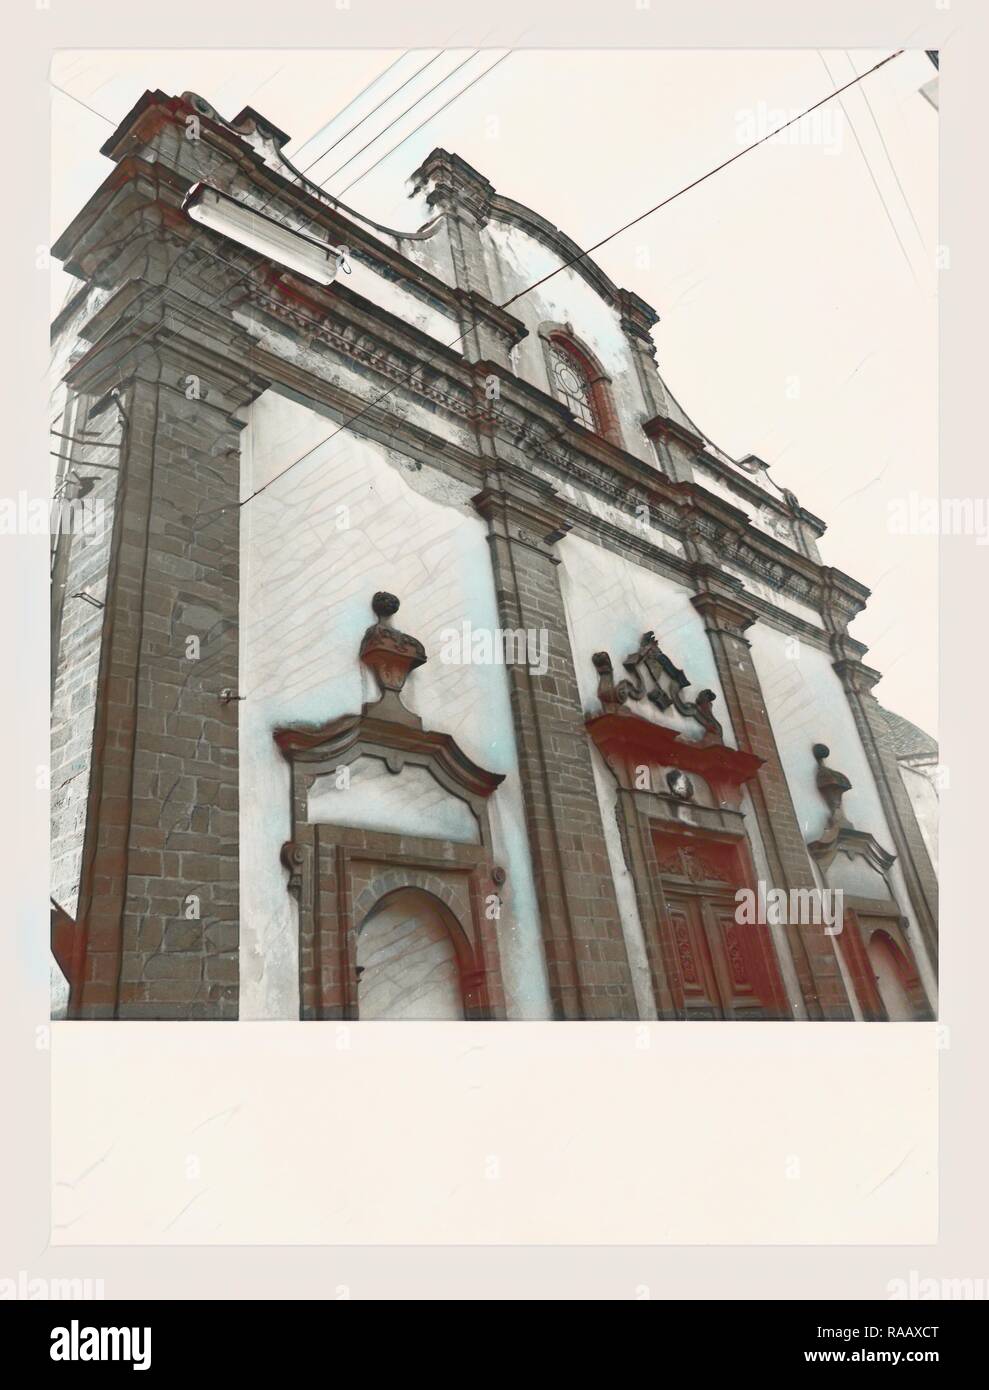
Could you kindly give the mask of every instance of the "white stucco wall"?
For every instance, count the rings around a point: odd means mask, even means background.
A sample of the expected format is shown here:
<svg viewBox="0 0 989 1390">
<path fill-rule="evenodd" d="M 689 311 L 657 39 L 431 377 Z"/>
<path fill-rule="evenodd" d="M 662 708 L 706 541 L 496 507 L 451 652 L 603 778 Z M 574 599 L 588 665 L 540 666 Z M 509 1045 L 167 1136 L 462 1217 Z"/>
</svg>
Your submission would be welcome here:
<svg viewBox="0 0 989 1390">
<path fill-rule="evenodd" d="M 289 771 L 271 737 L 276 726 L 298 722 L 321 722 L 357 710 L 378 693 L 356 657 L 362 635 L 373 619 L 369 599 L 380 588 L 396 593 L 403 602 L 396 623 L 424 643 L 430 660 L 411 676 L 403 698 L 428 727 L 452 734 L 470 758 L 507 779 L 489 801 L 495 858 L 508 872 L 499 933 L 510 1017 L 542 1018 L 551 1015 L 519 782 L 506 669 L 500 665 L 454 665 L 441 662 L 442 631 L 469 621 L 474 628 L 498 628 L 497 609 L 483 523 L 469 504 L 470 489 L 381 445 L 344 431 L 325 444 L 334 422 L 270 391 L 251 406 L 243 441 L 243 496 L 313 448 L 311 455 L 242 509 L 240 759 L 241 1018 L 298 1018 L 297 908 L 287 892 L 278 852 L 290 834 Z M 405 796 L 400 776 L 391 782 L 404 800 L 418 801 L 414 782 Z M 381 801 L 381 829 L 399 829 L 400 814 L 392 825 Z M 363 798 L 362 815 L 374 798 Z"/>
<path fill-rule="evenodd" d="M 270 391 L 251 406 L 243 441 L 243 496 L 248 495 L 299 457 L 304 460 L 242 510 L 241 643 L 241 1017 L 294 1019 L 298 1014 L 297 920 L 278 855 L 290 833 L 289 772 L 271 737 L 276 726 L 323 721 L 357 710 L 377 693 L 356 657 L 375 589 L 389 589 L 403 600 L 398 624 L 422 640 L 430 658 L 406 686 L 406 700 L 427 726 L 452 734 L 472 759 L 507 778 L 489 802 L 495 857 L 509 871 L 500 941 L 510 1017 L 549 1017 L 550 1007 L 518 773 L 506 671 L 502 665 L 451 665 L 440 660 L 444 630 L 499 627 L 483 523 L 470 505 L 471 488 L 380 444 L 336 428 L 332 420 Z M 608 650 L 620 677 L 622 657 L 637 648 L 642 633 L 652 627 L 662 648 L 690 677 L 689 697 L 710 686 L 728 745 L 737 746 L 707 633 L 685 587 L 575 534 L 560 544 L 560 577 L 582 706 L 589 715 L 599 710 L 593 652 Z M 748 635 L 805 840 L 820 835 L 827 812 L 816 788 L 811 744 L 823 740 L 854 785 L 844 804 L 852 821 L 892 850 L 892 839 L 844 692 L 826 654 L 758 622 Z M 451 833 L 451 808 L 414 781 L 388 778 L 401 799 L 382 796 L 373 769 L 356 775 L 352 823 L 406 831 L 410 822 L 441 837 Z M 637 997 L 644 1017 L 652 1011 L 644 940 L 615 822 L 613 779 L 595 752 L 595 778 Z M 697 724 L 642 700 L 635 712 L 697 737 Z M 780 934 L 777 944 L 788 993 L 799 1017 L 799 997 L 786 943 Z M 742 804 L 758 873 L 765 873 L 764 854 L 748 798 Z M 934 978 L 914 922 L 911 936 L 926 989 L 934 999 Z M 902 912 L 914 921 L 898 864 L 891 875 Z M 321 815 L 333 816 L 332 801 L 351 795 L 326 788 Z"/>
<path fill-rule="evenodd" d="M 846 815 L 858 829 L 871 832 L 885 849 L 895 853 L 895 846 L 847 697 L 832 664 L 829 654 L 805 642 L 794 645 L 781 633 L 758 622 L 746 634 L 752 645 L 752 653 L 790 791 L 805 842 L 818 839 L 826 824 L 829 812 L 816 786 L 816 765 L 811 751 L 813 743 L 822 742 L 831 749 L 829 765 L 845 773 L 853 785 L 842 801 Z M 899 908 L 911 924 L 910 939 L 928 998 L 936 1001 L 936 980 L 913 912 L 900 865 L 896 861 L 890 874 Z"/>
<path fill-rule="evenodd" d="M 500 304 L 544 276 L 559 270 L 547 284 L 531 289 L 508 310 L 525 323 L 529 331 L 516 350 L 516 371 L 522 378 L 553 395 L 538 327 L 547 322 L 572 324 L 575 335 L 593 352 L 609 378 L 626 450 L 654 465 L 655 459 L 651 446 L 639 426 L 651 415 L 643 395 L 630 347 L 622 330 L 619 315 L 572 267 L 561 271 L 562 259 L 536 238 L 518 227 L 492 219 L 481 232 L 494 297 Z"/>
<path fill-rule="evenodd" d="M 451 286 L 456 282 L 448 223 L 446 217 L 440 217 L 429 207 L 424 198 L 416 198 L 411 205 L 413 210 L 410 220 L 415 223 L 417 209 L 420 227 L 434 223 L 428 236 L 419 238 L 397 236 L 395 239 L 396 248 L 409 259 Z"/>
</svg>

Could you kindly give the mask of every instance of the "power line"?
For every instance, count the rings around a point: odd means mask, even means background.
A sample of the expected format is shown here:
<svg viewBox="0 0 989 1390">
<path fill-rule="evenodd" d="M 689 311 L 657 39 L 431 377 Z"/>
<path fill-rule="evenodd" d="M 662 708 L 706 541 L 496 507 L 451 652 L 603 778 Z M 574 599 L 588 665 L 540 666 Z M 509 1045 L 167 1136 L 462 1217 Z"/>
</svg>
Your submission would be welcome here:
<svg viewBox="0 0 989 1390">
<path fill-rule="evenodd" d="M 478 55 L 479 50 L 475 50 L 428 90 L 414 101 L 408 108 L 399 114 L 387 125 L 333 171 L 319 184 L 322 189 L 326 184 L 363 153 L 382 136 L 445 83 Z"/>
<path fill-rule="evenodd" d="M 576 263 L 668 204 L 705 181 L 760 145 L 842 93 L 902 54 L 903 50 L 897 50 L 864 72 L 810 106 L 767 135 L 757 140 L 596 243 L 523 289 L 499 306 L 504 309 L 563 270 Z M 237 504 L 238 509 L 243 507 L 337 435 L 361 418 L 404 383 L 397 383 L 380 394 L 359 411 L 342 422 L 338 427 Z M 469 329 L 443 347 L 452 348 L 462 341 Z M 435 357 L 423 365 L 433 365 Z"/>
<path fill-rule="evenodd" d="M 417 77 L 442 56 L 442 49 L 433 58 L 429 60 L 408 77 L 405 81 L 374 106 L 370 111 L 347 130 L 314 160 L 301 171 L 306 174 L 329 153 L 353 133 L 373 115 L 391 100 Z M 398 59 L 385 70 L 337 115 L 341 115 L 380 80 L 402 59 Z"/>
<path fill-rule="evenodd" d="M 506 308 L 524 295 L 601 247 L 679 197 L 691 190 L 798 121 L 884 66 L 903 53 L 902 49 L 889 55 L 869 69 L 838 88 L 758 140 L 747 146 L 684 187 L 561 265 L 558 269 L 550 272 L 509 299 L 500 307 Z"/>
<path fill-rule="evenodd" d="M 491 73 L 494 69 L 511 56 L 511 49 L 487 69 L 476 77 L 456 94 L 429 116 L 404 138 L 400 144 L 408 140 L 455 101 L 459 99 L 478 82 Z M 382 156 L 356 179 L 352 181 L 341 190 L 341 194 L 345 193 L 396 152 L 400 145 L 395 147 Z"/>
<path fill-rule="evenodd" d="M 904 204 L 922 246 L 926 245 L 925 241 L 887 145 L 886 141 L 865 88 L 863 88 L 861 94 L 868 110 L 871 119 Z M 853 72 L 857 70 L 850 54 L 846 51 L 845 56 Z"/>
<path fill-rule="evenodd" d="M 843 102 L 841 104 L 857 147 L 868 172 L 870 179 L 882 205 L 888 222 L 916 285 L 918 282 L 912 261 L 897 228 L 881 188 L 854 124 Z M 823 54 L 818 50 L 819 56 L 831 81 L 835 81 L 830 68 Z"/>
<path fill-rule="evenodd" d="M 54 82 L 50 82 L 51 87 L 62 94 L 68 97 L 87 110 L 115 128 L 117 123 L 107 117 L 84 101 L 60 86 Z"/>
</svg>

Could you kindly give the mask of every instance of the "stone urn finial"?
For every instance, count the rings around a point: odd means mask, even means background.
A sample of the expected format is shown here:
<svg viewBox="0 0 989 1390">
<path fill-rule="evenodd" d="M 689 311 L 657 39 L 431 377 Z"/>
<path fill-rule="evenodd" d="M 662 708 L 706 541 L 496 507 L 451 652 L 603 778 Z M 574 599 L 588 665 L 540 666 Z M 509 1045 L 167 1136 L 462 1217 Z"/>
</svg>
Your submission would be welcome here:
<svg viewBox="0 0 989 1390">
<path fill-rule="evenodd" d="M 400 600 L 394 595 L 384 591 L 378 591 L 373 596 L 371 602 L 372 609 L 379 621 L 384 624 L 388 624 L 388 620 L 397 612 L 400 606 Z"/>
<path fill-rule="evenodd" d="M 830 748 L 822 743 L 813 744 L 812 752 L 817 763 L 816 784 L 829 809 L 829 820 L 822 839 L 834 838 L 842 827 L 850 824 L 842 808 L 842 799 L 847 792 L 852 789 L 852 784 L 846 775 L 828 766 L 825 761 L 830 755 Z"/>
<path fill-rule="evenodd" d="M 427 659 L 425 649 L 417 639 L 396 629 L 390 621 L 400 606 L 400 600 L 394 595 L 381 590 L 373 595 L 371 606 L 377 620 L 366 631 L 362 640 L 359 655 L 362 662 L 373 672 L 382 700 L 397 701 L 410 672 L 425 663 Z"/>
</svg>

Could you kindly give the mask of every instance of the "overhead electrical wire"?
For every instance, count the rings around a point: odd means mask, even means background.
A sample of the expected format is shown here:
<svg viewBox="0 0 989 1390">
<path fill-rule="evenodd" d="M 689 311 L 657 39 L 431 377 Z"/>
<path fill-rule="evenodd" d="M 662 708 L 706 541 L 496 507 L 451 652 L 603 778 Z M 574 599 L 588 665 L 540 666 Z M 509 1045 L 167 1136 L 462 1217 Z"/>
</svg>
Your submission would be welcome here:
<svg viewBox="0 0 989 1390">
<path fill-rule="evenodd" d="M 459 99 L 478 82 L 488 75 L 511 55 L 512 50 L 509 50 L 447 101 L 404 137 L 402 142 L 377 160 L 364 172 L 345 186 L 341 191 L 341 195 L 347 192 L 382 163 L 393 155 L 397 149 L 455 101 Z"/>
<path fill-rule="evenodd" d="M 498 307 L 505 309 L 564 270 L 577 263 L 621 234 L 706 181 L 756 148 L 883 67 L 904 52 L 901 48 L 830 93 L 781 125 L 736 153 L 589 247 L 512 296 Z M 260 487 L 236 504 L 237 508 L 242 508 L 341 432 L 359 419 L 400 387 L 401 383 L 396 383 L 343 422 L 322 440 L 316 443 Z M 461 341 L 470 330 L 466 330 L 444 347 L 451 348 Z M 433 365 L 434 358 L 422 365 Z M 233 509 L 224 507 L 223 512 Z"/>
<path fill-rule="evenodd" d="M 407 49 L 387 67 L 383 70 L 313 135 L 299 146 L 299 152 L 312 144 L 364 96 L 369 92 L 395 67 L 409 54 Z M 434 58 L 418 69 L 398 88 L 391 92 L 312 161 L 303 172 L 313 168 L 321 159 L 374 114 L 416 76 L 427 68 Z"/>
<path fill-rule="evenodd" d="M 851 79 L 766 134 L 732 155 L 646 210 L 574 256 L 567 259 L 556 268 L 523 288 L 500 305 L 500 309 L 506 309 L 530 292 L 544 284 L 564 270 L 570 268 L 619 236 L 711 178 L 769 140 L 774 138 L 784 131 L 827 103 L 864 80 L 901 55 L 905 51 L 901 49 L 893 52 L 862 73 L 858 73 Z M 242 508 L 286 475 L 340 433 L 365 415 L 382 401 L 392 394 L 404 383 L 395 383 L 366 404 L 361 410 L 350 416 L 339 425 L 324 438 L 312 446 L 247 496 L 231 506 L 219 509 L 219 516 L 231 510 Z M 471 331 L 467 329 L 448 343 L 443 345 L 444 349 L 455 347 Z M 510 51 L 472 82 L 463 91 L 468 89 L 510 55 Z M 424 366 L 432 365 L 437 359 L 433 358 L 420 365 L 419 370 Z M 398 144 L 400 145 L 417 132 L 413 131 Z M 225 286 L 218 298 L 228 291 L 231 286 Z M 215 254 L 211 253 L 211 258 L 223 260 Z M 414 373 L 408 373 L 408 380 L 412 379 Z M 702 436 L 707 443 L 712 443 L 706 436 Z M 240 279 L 246 278 L 247 271 Z M 72 94 L 65 92 L 70 98 Z M 102 115 L 98 111 L 93 114 Z M 133 348 L 128 348 L 129 353 Z M 100 117 L 105 120 L 109 118 Z"/>
<path fill-rule="evenodd" d="M 841 104 L 854 140 L 873 186 L 883 208 L 884 213 L 915 284 L 919 282 L 911 259 L 894 220 L 890 209 L 862 142 L 855 125 L 842 101 Z M 835 80 L 823 53 L 818 52 L 830 80 Z"/>
<path fill-rule="evenodd" d="M 471 54 L 437 82 L 402 112 L 395 117 L 341 165 L 319 182 L 319 186 L 325 189 L 326 184 L 363 153 L 373 144 L 391 129 L 411 111 L 453 76 L 467 63 L 477 56 L 478 50 Z M 413 77 L 418 76 L 443 54 L 438 54 L 415 73 Z M 412 76 L 405 83 L 392 94 L 394 96 L 413 80 Z M 331 146 L 320 156 L 320 160 L 335 147 Z M 308 172 L 318 160 L 309 165 L 303 172 Z M 347 134 L 352 133 L 358 126 L 354 126 Z M 378 106 L 386 104 L 382 102 Z"/>
<path fill-rule="evenodd" d="M 890 169 L 913 226 L 922 245 L 924 245 L 924 237 L 913 211 L 912 207 L 896 168 L 866 89 L 862 88 L 861 93 Z M 855 65 L 850 54 L 846 51 L 845 56 L 852 71 L 856 71 Z"/>
</svg>

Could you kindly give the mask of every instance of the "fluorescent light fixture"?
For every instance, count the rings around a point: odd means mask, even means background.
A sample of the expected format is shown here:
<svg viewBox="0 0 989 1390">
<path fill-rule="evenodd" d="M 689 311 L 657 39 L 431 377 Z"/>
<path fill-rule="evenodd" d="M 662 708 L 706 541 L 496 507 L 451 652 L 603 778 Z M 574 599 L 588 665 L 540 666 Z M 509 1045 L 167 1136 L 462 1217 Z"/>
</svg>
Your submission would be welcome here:
<svg viewBox="0 0 989 1390">
<path fill-rule="evenodd" d="M 341 266 L 347 271 L 343 250 L 291 229 L 279 221 L 249 207 L 230 196 L 206 184 L 198 183 L 189 190 L 183 203 L 183 209 L 190 218 L 320 284 L 326 285 L 334 280 Z"/>
</svg>

